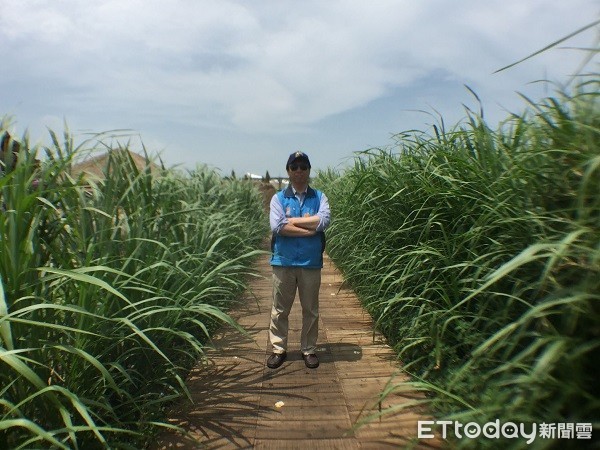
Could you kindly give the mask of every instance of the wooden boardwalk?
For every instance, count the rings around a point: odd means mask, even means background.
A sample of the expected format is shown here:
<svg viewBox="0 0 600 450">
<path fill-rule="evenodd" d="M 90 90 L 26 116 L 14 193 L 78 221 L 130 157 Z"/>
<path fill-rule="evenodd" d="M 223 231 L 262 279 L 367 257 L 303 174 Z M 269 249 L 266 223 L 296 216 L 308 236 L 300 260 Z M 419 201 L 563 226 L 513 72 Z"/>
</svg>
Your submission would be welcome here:
<svg viewBox="0 0 600 450">
<path fill-rule="evenodd" d="M 379 405 L 378 396 L 394 376 L 395 384 L 405 379 L 397 371 L 399 366 L 394 354 L 381 335 L 374 332 L 371 318 L 362 308 L 352 292 L 342 286 L 342 277 L 326 254 L 320 297 L 320 325 L 318 347 L 320 367 L 307 370 L 299 352 L 301 309 L 297 298 L 290 317 L 288 358 L 280 368 L 274 370 L 267 368 L 265 363 L 270 351 L 268 336 L 271 302 L 271 269 L 266 255 L 257 263 L 261 276 L 252 282 L 242 306 L 231 315 L 248 331 L 247 337 L 232 329 L 226 329 L 214 338 L 214 348 L 207 353 L 208 360 L 198 365 L 186 381 L 195 403 L 185 402 L 175 408 L 170 421 L 186 429 L 201 444 L 185 436 L 173 433 L 164 433 L 152 449 L 238 449 L 330 449 L 439 448 L 439 443 L 428 440 L 417 441 L 417 420 L 424 418 L 415 407 L 377 419 L 360 428 L 352 428 L 358 421 L 382 408 L 413 401 L 421 397 L 413 393 L 393 393 Z"/>
</svg>

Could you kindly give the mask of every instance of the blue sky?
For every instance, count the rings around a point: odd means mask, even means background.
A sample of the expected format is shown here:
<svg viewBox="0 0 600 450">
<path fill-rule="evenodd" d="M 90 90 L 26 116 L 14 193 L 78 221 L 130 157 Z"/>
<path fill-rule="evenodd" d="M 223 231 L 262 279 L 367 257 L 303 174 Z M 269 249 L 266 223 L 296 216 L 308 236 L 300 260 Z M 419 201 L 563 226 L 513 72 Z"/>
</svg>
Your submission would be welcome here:
<svg viewBox="0 0 600 450">
<path fill-rule="evenodd" d="M 2 0 L 0 7 L 0 116 L 10 115 L 17 137 L 27 130 L 33 142 L 47 143 L 47 127 L 62 134 L 64 120 L 79 142 L 90 132 L 130 129 L 132 146 L 138 149 L 141 141 L 151 154 L 159 153 L 166 165 L 190 168 L 204 163 L 223 172 L 283 175 L 288 154 L 299 149 L 310 155 L 313 169 L 344 168 L 358 151 L 393 145 L 392 135 L 411 129 L 428 131 L 440 113 L 448 126 L 465 117 L 465 107 L 480 108 L 464 85 L 468 85 L 481 98 L 487 123 L 494 127 L 511 112 L 521 112 L 525 105 L 518 92 L 535 99 L 552 94 L 554 87 L 534 81 L 544 79 L 566 84 L 581 62 L 585 53 L 563 47 L 591 47 L 599 35 L 597 27 L 509 70 L 494 74 L 497 69 L 517 61 L 599 18 L 600 8 L 597 0 L 445 0 L 303 1 L 281 0 L 99 0 L 92 2 L 73 0 Z"/>
</svg>

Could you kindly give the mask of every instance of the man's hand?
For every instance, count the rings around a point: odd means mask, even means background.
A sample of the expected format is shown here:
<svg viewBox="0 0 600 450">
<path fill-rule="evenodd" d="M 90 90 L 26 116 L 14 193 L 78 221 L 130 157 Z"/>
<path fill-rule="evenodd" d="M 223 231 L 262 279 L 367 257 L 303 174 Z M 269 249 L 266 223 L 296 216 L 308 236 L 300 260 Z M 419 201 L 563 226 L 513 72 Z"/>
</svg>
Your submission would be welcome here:
<svg viewBox="0 0 600 450">
<path fill-rule="evenodd" d="M 303 228 L 309 230 L 315 231 L 320 222 L 320 218 L 317 214 L 312 216 L 288 218 L 288 223 L 292 224 L 297 227 Z"/>
<path fill-rule="evenodd" d="M 313 229 L 308 229 L 297 225 L 293 223 L 290 218 L 290 221 L 286 224 L 283 227 L 280 231 L 279 234 L 283 236 L 296 237 L 307 237 L 314 236 L 317 232 Z"/>
</svg>

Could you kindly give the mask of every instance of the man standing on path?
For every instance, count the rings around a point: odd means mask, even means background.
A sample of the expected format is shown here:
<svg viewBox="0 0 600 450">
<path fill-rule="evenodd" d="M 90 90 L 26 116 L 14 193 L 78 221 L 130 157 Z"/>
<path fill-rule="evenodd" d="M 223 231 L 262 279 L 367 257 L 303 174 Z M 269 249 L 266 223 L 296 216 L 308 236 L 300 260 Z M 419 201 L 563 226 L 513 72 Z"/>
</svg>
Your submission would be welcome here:
<svg viewBox="0 0 600 450">
<path fill-rule="evenodd" d="M 307 155 L 298 151 L 289 156 L 286 167 L 290 183 L 288 187 L 273 196 L 270 203 L 270 224 L 272 232 L 272 251 L 271 264 L 273 268 L 273 302 L 269 334 L 273 352 L 267 361 L 267 366 L 274 369 L 280 367 L 286 358 L 288 331 L 288 318 L 297 290 L 299 295 L 302 311 L 301 351 L 307 368 L 316 368 L 320 364 L 315 352 L 318 333 L 319 305 L 319 293 L 325 243 L 324 231 L 330 224 L 330 211 L 327 197 L 320 191 L 313 189 L 308 185 L 311 165 Z"/>
</svg>

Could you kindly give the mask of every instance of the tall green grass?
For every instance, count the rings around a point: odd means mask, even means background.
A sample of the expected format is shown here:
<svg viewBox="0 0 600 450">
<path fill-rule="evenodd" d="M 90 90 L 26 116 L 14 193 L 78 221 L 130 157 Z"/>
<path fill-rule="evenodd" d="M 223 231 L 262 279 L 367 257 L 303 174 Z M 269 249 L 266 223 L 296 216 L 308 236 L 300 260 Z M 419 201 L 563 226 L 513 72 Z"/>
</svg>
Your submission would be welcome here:
<svg viewBox="0 0 600 450">
<path fill-rule="evenodd" d="M 597 77 L 581 83 L 571 94 L 559 91 L 556 96 L 528 105 L 523 115 L 513 115 L 495 131 L 474 113 L 451 130 L 436 126 L 432 134 L 411 132 L 398 135 L 394 148 L 369 150 L 357 156 L 353 167 L 341 174 L 331 170 L 320 174 L 318 182 L 328 195 L 334 219 L 327 235 L 330 255 L 399 354 L 405 370 L 414 376 L 413 387 L 427 392 L 430 404 L 437 416 L 468 422 L 480 422 L 593 423 L 595 435 L 600 433 L 600 386 L 597 375 L 597 362 L 600 358 L 600 89 Z M 453 443 L 452 448 L 525 448 L 524 440 L 474 442 L 468 439 Z M 536 447 L 583 445 L 582 441 L 536 440 Z"/>
<path fill-rule="evenodd" d="M 163 424 L 163 411 L 170 402 L 187 394 L 184 381 L 187 372 L 203 353 L 212 332 L 219 323 L 234 323 L 227 314 L 253 271 L 249 268 L 267 231 L 260 195 L 250 183 L 234 180 L 224 181 L 218 174 L 202 166 L 188 173 L 162 169 L 155 176 L 149 168 L 138 170 L 126 146 L 107 146 L 102 141 L 90 140 L 76 147 L 67 131 L 61 140 L 51 131 L 53 146 L 45 149 L 30 148 L 26 138 L 22 139 L 15 169 L 6 167 L 0 181 L 0 200 L 3 210 L 0 222 L 0 448 L 20 449 L 31 448 L 142 448 L 146 439 Z M 89 183 L 72 175 L 73 164 L 99 147 L 109 153 L 104 179 Z"/>
</svg>

